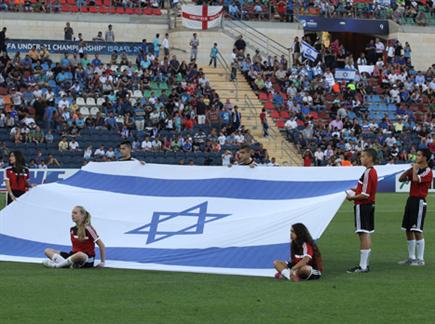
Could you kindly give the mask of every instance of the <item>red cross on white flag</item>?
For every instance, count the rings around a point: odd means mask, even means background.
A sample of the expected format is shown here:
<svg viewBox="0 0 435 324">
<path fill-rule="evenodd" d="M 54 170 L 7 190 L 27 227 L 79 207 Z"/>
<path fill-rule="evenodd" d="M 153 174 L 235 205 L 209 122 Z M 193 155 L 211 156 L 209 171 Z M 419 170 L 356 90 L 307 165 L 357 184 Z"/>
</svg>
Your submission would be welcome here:
<svg viewBox="0 0 435 324">
<path fill-rule="evenodd" d="M 204 30 L 220 26 L 221 21 L 223 12 L 223 6 L 210 6 L 204 5 L 200 6 L 186 5 L 182 7 L 182 21 L 184 26 L 191 29 L 197 29 Z"/>
</svg>

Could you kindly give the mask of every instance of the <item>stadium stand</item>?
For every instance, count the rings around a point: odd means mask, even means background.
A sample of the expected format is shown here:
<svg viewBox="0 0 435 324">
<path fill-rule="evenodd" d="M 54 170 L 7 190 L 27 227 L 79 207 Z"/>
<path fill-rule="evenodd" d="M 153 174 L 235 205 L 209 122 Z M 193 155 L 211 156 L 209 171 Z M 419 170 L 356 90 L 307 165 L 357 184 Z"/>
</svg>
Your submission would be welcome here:
<svg viewBox="0 0 435 324">
<path fill-rule="evenodd" d="M 140 52 L 133 63 L 127 55 L 112 55 L 110 64 L 105 64 L 96 56 L 91 60 L 85 55 L 67 54 L 55 63 L 46 52 L 41 57 L 41 52 L 33 49 L 23 56 L 18 53 L 11 58 L 5 52 L 0 58 L 1 71 L 0 88 L 0 137 L 3 161 L 10 150 L 21 149 L 33 165 L 41 167 L 78 167 L 90 160 L 98 161 L 113 160 L 120 156 L 117 147 L 121 141 L 127 139 L 132 142 L 136 157 L 148 162 L 174 164 L 185 163 L 206 165 L 221 165 L 223 153 L 233 157 L 240 144 L 250 143 L 256 150 L 255 156 L 258 163 L 268 163 L 267 151 L 261 147 L 243 127 L 239 118 L 233 118 L 232 107 L 223 104 L 200 69 L 193 63 L 179 62 L 175 56 L 160 60 L 151 53 Z"/>
<path fill-rule="evenodd" d="M 376 57 L 375 46 L 381 42 L 377 39 L 370 42 L 366 47 L 366 51 L 355 62 L 351 54 L 337 40 L 327 49 L 312 41 L 313 46 L 319 49 L 320 56 L 314 63 L 298 55 L 293 56 L 294 64 L 290 65 L 285 58 L 271 57 L 263 58 L 259 52 L 239 56 L 241 71 L 258 95 L 269 115 L 289 140 L 297 145 L 306 165 L 341 165 L 346 160 L 354 164 L 358 163 L 359 152 L 369 146 L 378 149 L 380 163 L 405 163 L 414 161 L 416 149 L 427 146 L 434 151 L 435 64 L 425 72 L 415 70 L 411 62 L 411 50 L 408 43 L 404 47 L 397 40 L 391 40 L 385 45 L 378 47 L 383 49 Z M 336 80 L 335 68 L 344 68 L 355 71 L 355 80 Z M 375 64 L 373 73 L 357 72 L 358 65 Z M 308 36 L 305 41 L 310 42 Z"/>
<path fill-rule="evenodd" d="M 161 9 L 164 5 L 164 1 L 155 0 L 145 1 L 137 1 L 95 0 L 55 0 L 41 1 L 31 0 L 27 1 L 19 0 L 6 0 L 0 2 L 0 11 L 25 12 L 54 13 L 79 13 L 102 14 L 116 14 L 120 15 L 124 14 L 129 15 L 162 15 Z"/>
<path fill-rule="evenodd" d="M 424 25 L 435 25 L 434 6 L 433 1 L 381 1 L 359 0 L 354 1 L 324 0 L 313 1 L 291 0 L 240 1 L 224 0 L 223 3 L 228 13 L 233 19 L 252 20 L 265 20 L 286 21 L 293 22 L 298 15 L 311 16 L 338 17 L 347 18 L 376 19 L 390 19 L 399 24 Z"/>
</svg>

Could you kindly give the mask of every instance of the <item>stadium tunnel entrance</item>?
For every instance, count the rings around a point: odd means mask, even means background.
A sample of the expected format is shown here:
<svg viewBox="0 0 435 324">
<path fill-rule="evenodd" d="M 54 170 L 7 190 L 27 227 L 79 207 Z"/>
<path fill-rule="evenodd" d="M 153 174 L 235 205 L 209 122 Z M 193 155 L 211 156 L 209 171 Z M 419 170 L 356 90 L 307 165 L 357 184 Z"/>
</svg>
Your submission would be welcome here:
<svg viewBox="0 0 435 324">
<path fill-rule="evenodd" d="M 377 37 L 385 40 L 389 39 L 389 35 L 398 31 L 398 25 L 390 20 L 376 20 L 362 19 L 340 18 L 331 18 L 308 16 L 299 16 L 298 19 L 304 30 L 304 36 L 309 38 L 309 42 L 317 49 L 319 39 L 325 47 L 329 47 L 332 42 L 338 40 L 340 44 L 343 44 L 346 49 L 352 53 L 355 58 L 359 56 L 360 53 L 365 51 L 365 48 L 369 41 Z"/>
</svg>

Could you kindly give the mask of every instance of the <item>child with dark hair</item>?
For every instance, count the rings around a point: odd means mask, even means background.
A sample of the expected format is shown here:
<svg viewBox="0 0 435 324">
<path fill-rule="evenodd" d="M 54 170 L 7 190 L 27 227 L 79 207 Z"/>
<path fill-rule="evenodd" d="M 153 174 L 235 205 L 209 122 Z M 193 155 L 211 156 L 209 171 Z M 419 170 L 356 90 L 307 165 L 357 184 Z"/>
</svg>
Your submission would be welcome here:
<svg viewBox="0 0 435 324">
<path fill-rule="evenodd" d="M 431 158 L 432 154 L 429 149 L 422 149 L 417 151 L 416 162 L 411 169 L 404 172 L 399 179 L 400 182 L 411 182 L 410 191 L 405 208 L 402 224 L 402 229 L 406 231 L 406 235 L 408 247 L 408 259 L 399 262 L 400 265 L 425 266 L 424 256 L 425 242 L 423 235 L 423 230 L 427 206 L 426 198 L 433 179 L 432 169 L 433 165 Z"/>
<path fill-rule="evenodd" d="M 11 203 L 26 192 L 31 186 L 29 182 L 29 178 L 30 174 L 28 169 L 25 164 L 25 160 L 23 154 L 19 151 L 10 152 L 8 158 L 10 166 L 5 169 L 5 182 L 8 194 L 7 195 L 7 204 Z"/>
<path fill-rule="evenodd" d="M 313 280 L 320 279 L 323 269 L 323 265 L 320 251 L 317 245 L 314 241 L 310 233 L 304 224 L 300 223 L 295 223 L 291 228 L 290 235 L 291 241 L 290 258 L 289 263 L 281 260 L 275 260 L 273 263 L 275 268 L 278 272 L 276 273 L 275 278 L 280 279 L 285 279 L 295 281 L 299 281 L 300 279 L 307 280 Z"/>
</svg>

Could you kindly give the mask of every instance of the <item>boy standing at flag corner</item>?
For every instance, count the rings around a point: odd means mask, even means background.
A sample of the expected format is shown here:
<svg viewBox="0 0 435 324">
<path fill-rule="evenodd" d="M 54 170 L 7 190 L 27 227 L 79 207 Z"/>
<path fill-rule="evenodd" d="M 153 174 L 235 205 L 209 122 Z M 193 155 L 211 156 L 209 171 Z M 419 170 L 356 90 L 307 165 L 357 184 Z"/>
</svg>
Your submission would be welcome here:
<svg viewBox="0 0 435 324">
<path fill-rule="evenodd" d="M 370 234 L 374 232 L 374 222 L 375 200 L 378 183 L 378 179 L 377 172 L 374 167 L 378 153 L 373 149 L 370 148 L 363 151 L 361 155 L 361 164 L 366 167 L 366 169 L 358 182 L 357 187 L 347 191 L 346 199 L 354 202 L 355 232 L 359 235 L 360 241 L 360 264 L 346 271 L 349 273 L 365 273 L 369 272 L 369 257 L 371 250 L 371 239 Z"/>
</svg>

